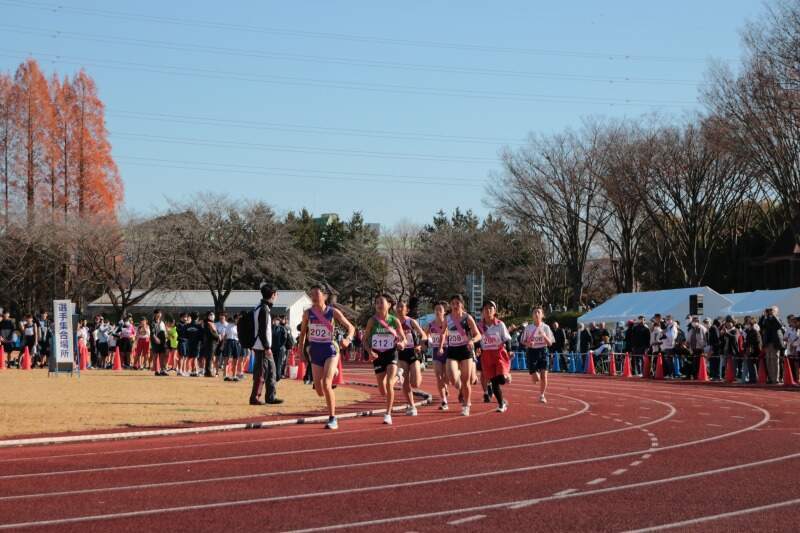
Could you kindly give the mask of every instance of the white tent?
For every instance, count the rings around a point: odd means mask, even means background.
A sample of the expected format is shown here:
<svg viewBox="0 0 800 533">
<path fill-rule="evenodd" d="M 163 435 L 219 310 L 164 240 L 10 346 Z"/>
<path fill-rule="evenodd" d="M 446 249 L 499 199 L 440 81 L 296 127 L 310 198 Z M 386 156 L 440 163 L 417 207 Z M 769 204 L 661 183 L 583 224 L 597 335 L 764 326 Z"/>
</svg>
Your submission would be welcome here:
<svg viewBox="0 0 800 533">
<path fill-rule="evenodd" d="M 693 287 L 689 288 L 673 289 L 657 291 L 618 294 L 580 317 L 577 322 L 586 324 L 604 322 L 608 325 L 629 320 L 634 320 L 640 315 L 650 319 L 654 314 L 659 313 L 663 316 L 671 315 L 677 320 L 683 321 L 689 313 L 689 299 L 691 295 L 697 294 L 703 296 L 704 316 L 712 318 L 725 315 L 732 302 L 727 298 L 708 287 Z"/>
<path fill-rule="evenodd" d="M 800 314 L 800 287 L 795 288 L 776 290 L 760 290 L 752 292 L 730 295 L 731 304 L 724 314 L 727 314 L 739 318 L 746 316 L 751 316 L 760 317 L 767 307 L 778 306 L 779 310 L 779 316 L 785 318 L 788 314 L 792 314 L 796 315 Z"/>
</svg>

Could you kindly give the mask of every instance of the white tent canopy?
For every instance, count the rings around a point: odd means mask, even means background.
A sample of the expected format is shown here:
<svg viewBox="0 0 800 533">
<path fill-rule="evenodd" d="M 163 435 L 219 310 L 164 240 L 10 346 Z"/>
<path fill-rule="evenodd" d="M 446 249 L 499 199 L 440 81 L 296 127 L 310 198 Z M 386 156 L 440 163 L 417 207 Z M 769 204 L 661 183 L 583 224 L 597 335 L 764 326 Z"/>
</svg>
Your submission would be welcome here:
<svg viewBox="0 0 800 533">
<path fill-rule="evenodd" d="M 608 325 L 629 320 L 634 320 L 639 316 L 650 318 L 659 312 L 662 316 L 671 315 L 677 320 L 683 320 L 689 313 L 689 299 L 691 295 L 697 294 L 703 296 L 704 316 L 712 318 L 725 315 L 732 304 L 731 300 L 708 287 L 693 287 L 658 291 L 618 294 L 580 317 L 577 322 L 586 324 L 604 322 Z"/>
<path fill-rule="evenodd" d="M 776 290 L 762 290 L 751 292 L 728 295 L 732 303 L 724 314 L 733 316 L 739 318 L 746 316 L 754 316 L 759 317 L 767 307 L 777 306 L 780 309 L 778 315 L 783 318 L 790 314 L 796 315 L 800 314 L 800 287 L 795 288 Z"/>
</svg>

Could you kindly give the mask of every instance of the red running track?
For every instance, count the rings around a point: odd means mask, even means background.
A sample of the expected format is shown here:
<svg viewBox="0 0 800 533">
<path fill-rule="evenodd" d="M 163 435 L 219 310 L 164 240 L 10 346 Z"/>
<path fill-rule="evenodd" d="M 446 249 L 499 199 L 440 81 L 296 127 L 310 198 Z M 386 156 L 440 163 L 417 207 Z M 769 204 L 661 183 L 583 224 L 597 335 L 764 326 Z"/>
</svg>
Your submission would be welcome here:
<svg viewBox="0 0 800 533">
<path fill-rule="evenodd" d="M 424 406 L 416 419 L 396 414 L 394 426 L 382 426 L 380 416 L 343 420 L 337 433 L 309 425 L 224 433 L 0 450 L 0 530 L 88 531 L 209 531 L 232 530 L 306 531 L 343 530 L 386 531 L 530 530 L 615 531 L 675 529 L 697 531 L 763 530 L 796 532 L 800 498 L 800 395 L 793 391 L 725 388 L 563 375 L 553 376 L 546 406 L 536 402 L 537 392 L 525 375 L 519 374 L 506 390 L 511 405 L 507 414 L 494 413 L 495 404 L 474 403 L 470 418 Z M 366 371 L 353 370 L 366 381 L 371 377 Z M 429 372 L 422 389 L 431 388 Z"/>
</svg>

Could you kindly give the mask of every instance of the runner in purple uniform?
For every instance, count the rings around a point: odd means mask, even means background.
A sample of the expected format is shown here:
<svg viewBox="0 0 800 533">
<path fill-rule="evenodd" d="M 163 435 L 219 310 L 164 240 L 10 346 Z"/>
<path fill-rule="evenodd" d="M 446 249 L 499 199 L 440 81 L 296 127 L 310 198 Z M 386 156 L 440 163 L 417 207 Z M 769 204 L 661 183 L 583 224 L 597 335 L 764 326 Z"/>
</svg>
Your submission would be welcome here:
<svg viewBox="0 0 800 533">
<path fill-rule="evenodd" d="M 340 345 L 342 349 L 347 348 L 352 341 L 356 329 L 344 316 L 340 311 L 331 306 L 327 305 L 327 291 L 321 286 L 315 286 L 310 289 L 309 295 L 312 301 L 312 307 L 306 311 L 303 316 L 299 341 L 300 354 L 308 342 L 315 390 L 320 397 L 324 395 L 329 413 L 329 418 L 326 429 L 338 429 L 338 423 L 335 413 L 335 398 L 332 382 L 338 369 L 339 357 L 339 350 L 334 341 L 334 324 L 340 324 L 347 329 L 347 334 Z"/>
</svg>

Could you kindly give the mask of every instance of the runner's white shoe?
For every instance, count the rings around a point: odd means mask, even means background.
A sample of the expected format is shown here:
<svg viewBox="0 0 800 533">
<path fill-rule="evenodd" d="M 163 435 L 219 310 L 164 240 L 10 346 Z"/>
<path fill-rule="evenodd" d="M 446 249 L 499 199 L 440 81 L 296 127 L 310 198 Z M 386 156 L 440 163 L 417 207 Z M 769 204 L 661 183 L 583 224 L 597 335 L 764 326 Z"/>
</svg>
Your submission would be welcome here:
<svg viewBox="0 0 800 533">
<path fill-rule="evenodd" d="M 387 413 L 388 414 L 385 414 L 383 419 L 383 423 L 387 425 L 392 425 L 392 418 L 391 414 Z"/>
<path fill-rule="evenodd" d="M 470 414 L 470 406 L 468 405 L 464 405 L 466 406 L 463 406 L 461 413 L 462 416 L 469 416 Z"/>
<path fill-rule="evenodd" d="M 546 398 L 544 394 L 541 394 L 539 398 L 539 402 L 544 404 L 548 403 L 547 402 Z"/>
<path fill-rule="evenodd" d="M 334 430 L 338 429 L 338 421 L 336 417 L 330 417 L 330 418 L 326 425 L 326 429 Z"/>
<path fill-rule="evenodd" d="M 496 412 L 500 413 L 504 413 L 507 411 L 508 407 L 508 402 L 504 400 L 502 405 L 497 407 L 496 410 Z"/>
<path fill-rule="evenodd" d="M 418 416 L 418 412 L 416 407 L 414 406 L 409 406 L 406 410 L 406 415 L 409 416 Z"/>
<path fill-rule="evenodd" d="M 449 406 L 447 402 L 444 402 L 440 405 L 439 410 L 443 411 L 447 411 L 449 408 Z"/>
</svg>

